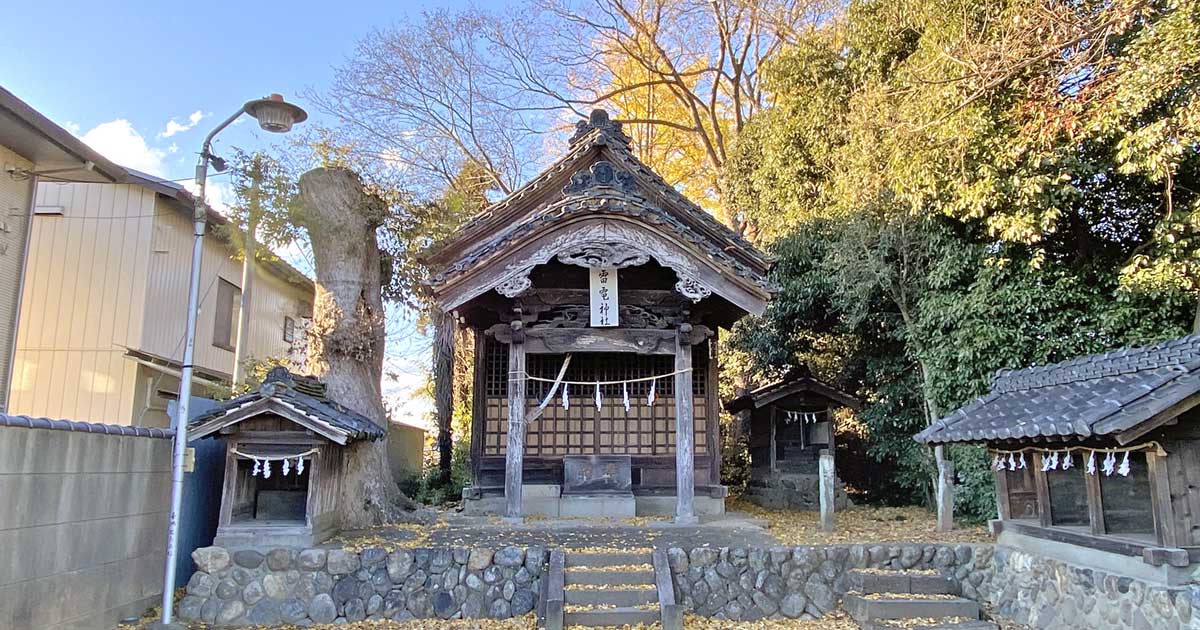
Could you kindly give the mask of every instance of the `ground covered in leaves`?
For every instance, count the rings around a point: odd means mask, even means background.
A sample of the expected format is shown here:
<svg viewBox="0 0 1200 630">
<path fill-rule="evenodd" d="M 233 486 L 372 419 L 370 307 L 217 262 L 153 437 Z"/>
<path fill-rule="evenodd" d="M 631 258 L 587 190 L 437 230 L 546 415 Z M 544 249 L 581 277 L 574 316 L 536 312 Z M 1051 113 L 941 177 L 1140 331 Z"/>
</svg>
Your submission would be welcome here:
<svg viewBox="0 0 1200 630">
<path fill-rule="evenodd" d="M 864 544 L 902 542 L 915 542 L 933 544 L 990 543 L 995 541 L 984 526 L 960 526 L 951 532 L 936 532 L 936 515 L 920 507 L 885 507 L 857 506 L 836 512 L 836 530 L 831 533 L 822 532 L 819 525 L 819 513 L 814 511 L 790 511 L 768 510 L 741 499 L 728 501 L 727 509 L 746 513 L 769 523 L 767 532 L 784 545 Z"/>
</svg>

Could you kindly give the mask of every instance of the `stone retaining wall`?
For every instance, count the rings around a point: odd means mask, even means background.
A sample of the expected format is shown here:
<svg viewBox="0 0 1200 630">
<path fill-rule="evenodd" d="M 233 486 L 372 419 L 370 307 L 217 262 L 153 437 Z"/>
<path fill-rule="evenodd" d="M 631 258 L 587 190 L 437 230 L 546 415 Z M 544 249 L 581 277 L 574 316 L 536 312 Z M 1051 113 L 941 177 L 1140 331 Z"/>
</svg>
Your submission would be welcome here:
<svg viewBox="0 0 1200 630">
<path fill-rule="evenodd" d="M 992 545 L 941 545 L 897 544 L 893 545 L 837 545 L 763 549 L 721 548 L 668 549 L 668 557 L 680 606 L 701 616 L 734 620 L 756 620 L 764 618 L 787 618 L 814 619 L 834 610 L 849 589 L 848 572 L 853 569 L 934 569 L 954 575 L 963 585 L 964 596 L 979 599 L 978 587 L 988 579 L 991 569 Z"/>
<path fill-rule="evenodd" d="M 507 618 L 526 614 L 535 609 L 540 580 L 549 555 L 543 548 L 506 547 L 498 550 L 482 548 L 447 548 L 386 551 L 377 547 L 356 552 L 339 549 L 276 549 L 265 554 L 244 550 L 231 554 L 221 547 L 209 547 L 196 550 L 192 555 L 198 569 L 189 582 L 178 612 L 181 619 L 225 626 L 328 623 L 366 619 L 459 618 Z"/>
<path fill-rule="evenodd" d="M 1092 569 L 1077 567 L 1044 556 L 1027 553 L 1007 546 L 996 546 L 990 580 L 982 584 L 982 600 L 992 604 L 996 613 L 1023 625 L 1066 630 L 1083 630 L 1127 628 L 1133 630 L 1200 628 L 1200 614 L 1193 614 L 1193 604 L 1200 604 L 1200 586 L 1192 585 L 1175 588 L 1153 586 L 1141 581 Z M 1140 559 L 1130 558 L 1131 563 L 1141 563 Z"/>
</svg>

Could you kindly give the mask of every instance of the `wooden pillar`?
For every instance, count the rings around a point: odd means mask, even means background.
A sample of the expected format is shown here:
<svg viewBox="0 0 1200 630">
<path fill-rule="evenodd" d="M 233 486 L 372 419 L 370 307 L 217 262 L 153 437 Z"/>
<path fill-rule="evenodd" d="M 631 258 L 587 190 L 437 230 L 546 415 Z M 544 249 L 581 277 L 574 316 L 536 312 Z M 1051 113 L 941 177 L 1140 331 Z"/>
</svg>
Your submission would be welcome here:
<svg viewBox="0 0 1200 630">
<path fill-rule="evenodd" d="M 676 373 L 675 382 L 676 444 L 676 485 L 677 503 L 675 523 L 692 524 L 698 521 L 694 509 L 694 429 L 692 348 L 689 338 L 692 326 L 684 322 L 676 332 L 675 365 Z"/>
<path fill-rule="evenodd" d="M 954 487 L 953 482 L 954 475 L 953 464 L 945 455 L 943 446 L 939 445 L 935 447 L 935 459 L 938 471 L 935 492 L 937 508 L 937 531 L 944 532 L 953 530 Z"/>
<path fill-rule="evenodd" d="M 835 462 L 833 453 L 831 449 L 821 449 L 819 456 L 819 490 L 820 524 L 823 532 L 833 532 L 835 528 L 834 512 L 835 512 L 836 485 Z"/>
<path fill-rule="evenodd" d="M 526 358 L 522 325 L 520 321 L 513 321 L 512 326 L 513 332 L 509 350 L 508 401 L 508 423 L 505 466 L 505 520 L 512 522 L 520 522 L 522 518 L 523 453 L 525 440 L 526 381 L 525 377 L 526 365 Z"/>
<path fill-rule="evenodd" d="M 776 423 L 777 410 L 772 405 L 770 417 L 769 450 L 769 469 L 771 473 L 777 472 L 777 454 Z M 804 427 L 800 426 L 801 432 L 803 434 Z"/>
</svg>

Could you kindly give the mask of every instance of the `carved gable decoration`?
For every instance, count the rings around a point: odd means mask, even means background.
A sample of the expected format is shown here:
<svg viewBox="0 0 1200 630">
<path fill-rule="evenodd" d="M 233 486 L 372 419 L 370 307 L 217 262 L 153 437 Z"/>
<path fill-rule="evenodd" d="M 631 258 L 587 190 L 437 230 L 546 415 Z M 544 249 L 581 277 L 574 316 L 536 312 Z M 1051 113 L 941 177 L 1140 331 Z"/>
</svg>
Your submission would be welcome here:
<svg viewBox="0 0 1200 630">
<path fill-rule="evenodd" d="M 604 244 L 591 244 L 583 246 L 576 250 L 559 253 L 557 257 L 559 262 L 589 268 L 609 267 L 618 269 L 627 267 L 645 265 L 650 259 L 649 254 L 626 247 L 616 243 L 606 243 Z"/>
<path fill-rule="evenodd" d="M 582 193 L 597 187 L 609 187 L 628 192 L 636 192 L 636 180 L 632 174 L 618 169 L 609 161 L 601 160 L 594 163 L 587 172 L 578 172 L 573 175 L 569 184 L 563 188 L 563 195 L 572 195 Z"/>
<path fill-rule="evenodd" d="M 676 292 L 693 302 L 719 297 L 744 312 L 761 313 L 775 288 L 767 276 L 774 261 L 670 186 L 630 152 L 628 140 L 619 123 L 600 110 L 578 123 L 567 154 L 520 189 L 472 218 L 453 236 L 423 257 L 431 272 L 427 283 L 441 308 L 455 309 L 491 290 L 509 298 L 525 294 L 531 287 L 529 276 L 534 267 L 553 261 L 584 267 L 619 269 L 644 265 L 652 259 L 677 273 Z"/>
</svg>

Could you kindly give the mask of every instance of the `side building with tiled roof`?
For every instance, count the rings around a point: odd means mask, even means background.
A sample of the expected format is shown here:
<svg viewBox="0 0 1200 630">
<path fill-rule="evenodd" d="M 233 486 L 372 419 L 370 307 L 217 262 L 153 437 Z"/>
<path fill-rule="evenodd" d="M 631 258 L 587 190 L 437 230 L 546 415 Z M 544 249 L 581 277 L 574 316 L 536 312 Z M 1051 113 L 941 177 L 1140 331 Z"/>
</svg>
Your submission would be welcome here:
<svg viewBox="0 0 1200 630">
<path fill-rule="evenodd" d="M 1087 565 L 1109 558 L 1113 563 L 1167 583 L 1178 583 L 1184 573 L 1200 565 L 1200 408 L 1200 334 L 1137 348 L 1127 348 L 1044 366 L 1000 371 L 993 378 L 989 392 L 932 424 L 915 437 L 928 445 L 967 443 L 986 445 L 995 477 L 1000 541 L 1061 556 L 1064 561 L 1079 560 L 1082 548 L 1088 550 Z"/>
</svg>

